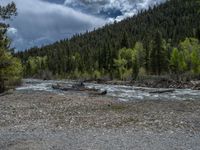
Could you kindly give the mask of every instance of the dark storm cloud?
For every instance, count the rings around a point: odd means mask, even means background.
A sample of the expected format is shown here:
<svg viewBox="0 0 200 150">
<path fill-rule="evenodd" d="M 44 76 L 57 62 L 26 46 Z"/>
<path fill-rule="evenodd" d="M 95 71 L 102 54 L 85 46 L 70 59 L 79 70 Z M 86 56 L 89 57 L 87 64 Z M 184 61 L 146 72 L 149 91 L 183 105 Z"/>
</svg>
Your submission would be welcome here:
<svg viewBox="0 0 200 150">
<path fill-rule="evenodd" d="M 44 2 L 39 0 L 14 0 L 17 6 L 18 10 L 18 16 L 10 22 L 11 27 L 7 33 L 12 37 L 14 44 L 18 49 L 22 49 L 36 45 L 47 44 L 45 43 L 50 43 L 57 40 L 69 37 L 73 34 L 83 32 L 87 30 L 90 30 L 96 27 L 102 26 L 105 22 L 104 20 L 96 17 L 79 12 L 71 8 L 62 5 L 54 4 L 48 2 Z"/>
<path fill-rule="evenodd" d="M 43 1 L 50 2 L 51 3 L 62 4 L 66 1 L 64 0 L 41 0 Z"/>
<path fill-rule="evenodd" d="M 78 33 L 98 27 L 115 20 L 119 21 L 127 17 L 131 16 L 135 14 L 140 10 L 159 3 L 166 0 L 5 0 L 0 0 L 0 4 L 4 5 L 11 1 L 13 1 L 16 3 L 18 10 L 18 16 L 10 22 L 11 26 L 8 33 L 13 40 L 13 45 L 18 49 L 23 49 L 31 47 L 54 42 L 57 40 L 69 37 L 76 33 Z"/>
</svg>

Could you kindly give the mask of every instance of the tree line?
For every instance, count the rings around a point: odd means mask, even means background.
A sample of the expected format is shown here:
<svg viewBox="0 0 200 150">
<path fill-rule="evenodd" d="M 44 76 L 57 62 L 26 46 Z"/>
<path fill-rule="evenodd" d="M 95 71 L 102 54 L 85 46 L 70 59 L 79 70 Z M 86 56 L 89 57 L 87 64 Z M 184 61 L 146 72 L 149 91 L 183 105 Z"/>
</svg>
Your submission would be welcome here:
<svg viewBox="0 0 200 150">
<path fill-rule="evenodd" d="M 190 78 L 195 77 L 200 77 L 200 43 L 198 39 L 194 38 L 187 38 L 179 43 L 175 48 L 169 43 L 165 41 L 159 31 L 154 38 L 150 43 L 150 50 L 147 52 L 142 42 L 136 42 L 133 48 L 127 48 L 125 47 L 119 50 L 113 60 L 108 56 L 103 56 L 104 59 L 100 58 L 99 61 L 106 62 L 105 64 L 108 64 L 108 66 L 98 65 L 98 63 L 94 64 L 95 68 L 89 68 L 87 69 L 91 69 L 89 73 L 85 71 L 84 64 L 79 53 L 75 53 L 68 62 L 66 62 L 66 67 L 68 66 L 67 63 L 70 63 L 73 71 L 62 75 L 62 68 L 60 68 L 60 72 L 56 77 L 74 78 L 97 79 L 104 77 L 111 79 L 129 80 L 136 79 L 139 77 L 151 75 L 173 75 L 175 79 L 182 79 L 180 75 L 189 75 L 184 77 Z M 47 56 L 42 57 L 36 56 L 38 57 L 29 57 L 26 63 L 24 73 L 28 73 L 24 76 L 32 76 L 45 78 L 49 71 L 49 61 Z M 50 66 L 57 67 L 52 64 Z M 105 68 L 108 70 L 107 72 Z"/>
</svg>

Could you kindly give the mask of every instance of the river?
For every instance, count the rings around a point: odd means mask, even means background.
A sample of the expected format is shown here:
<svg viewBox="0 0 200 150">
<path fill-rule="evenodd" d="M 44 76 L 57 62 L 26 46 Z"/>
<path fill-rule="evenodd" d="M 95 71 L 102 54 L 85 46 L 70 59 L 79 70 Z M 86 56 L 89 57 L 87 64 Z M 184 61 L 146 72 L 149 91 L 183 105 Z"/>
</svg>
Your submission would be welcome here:
<svg viewBox="0 0 200 150">
<path fill-rule="evenodd" d="M 157 91 L 162 89 L 160 89 L 139 87 L 131 86 L 120 85 L 100 84 L 88 83 L 84 83 L 87 88 L 93 88 L 97 89 L 101 91 L 107 90 L 107 96 L 115 98 L 122 101 L 141 100 L 200 100 L 200 91 L 196 90 L 186 89 L 177 89 L 176 88 L 174 92 L 163 93 L 157 94 L 159 93 L 150 93 L 153 91 Z M 24 79 L 23 81 L 23 85 L 20 87 L 16 88 L 17 91 L 46 91 L 64 95 L 67 93 L 59 90 L 53 90 L 52 85 L 59 83 L 65 84 L 66 85 L 70 87 L 71 86 L 76 83 L 76 81 L 66 80 L 48 80 L 48 81 L 33 79 Z M 87 93 L 81 92 L 78 93 L 81 94 L 85 94 Z"/>
</svg>

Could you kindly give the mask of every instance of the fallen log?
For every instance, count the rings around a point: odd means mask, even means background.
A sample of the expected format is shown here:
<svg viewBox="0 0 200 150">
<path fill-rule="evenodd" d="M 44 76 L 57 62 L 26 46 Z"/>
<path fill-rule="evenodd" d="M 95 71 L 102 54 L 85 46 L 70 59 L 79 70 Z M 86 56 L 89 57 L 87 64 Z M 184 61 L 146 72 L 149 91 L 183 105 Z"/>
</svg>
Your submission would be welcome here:
<svg viewBox="0 0 200 150">
<path fill-rule="evenodd" d="M 52 88 L 56 90 L 67 91 L 73 91 L 84 92 L 88 92 L 92 94 L 101 95 L 106 95 L 107 93 L 107 91 L 106 90 L 102 92 L 97 89 L 92 88 L 88 88 L 84 86 L 80 86 L 74 85 L 71 87 L 67 87 L 63 85 L 59 84 L 55 84 L 57 85 L 52 85 Z"/>
<path fill-rule="evenodd" d="M 148 92 L 151 94 L 158 94 L 167 93 L 171 93 L 175 91 L 175 89 L 169 89 L 165 90 L 160 90 Z"/>
<path fill-rule="evenodd" d="M 100 95 L 98 96 L 106 95 L 107 94 L 107 90 L 106 90 L 102 92 L 98 90 L 99 91 L 88 91 L 89 94 L 94 95 Z"/>
<path fill-rule="evenodd" d="M 0 97 L 7 95 L 9 95 L 13 93 L 13 90 L 11 89 L 2 93 L 0 93 Z"/>
<path fill-rule="evenodd" d="M 193 85 L 192 89 L 195 90 L 200 90 L 200 81 L 191 81 L 192 85 Z"/>
<path fill-rule="evenodd" d="M 56 85 L 52 85 L 52 87 L 53 89 L 58 90 L 67 91 L 68 89 L 69 88 L 62 86 L 64 85 L 57 84 Z"/>
<path fill-rule="evenodd" d="M 73 88 L 84 88 L 85 86 L 83 82 L 80 83 L 76 84 L 75 84 L 71 87 Z"/>
</svg>

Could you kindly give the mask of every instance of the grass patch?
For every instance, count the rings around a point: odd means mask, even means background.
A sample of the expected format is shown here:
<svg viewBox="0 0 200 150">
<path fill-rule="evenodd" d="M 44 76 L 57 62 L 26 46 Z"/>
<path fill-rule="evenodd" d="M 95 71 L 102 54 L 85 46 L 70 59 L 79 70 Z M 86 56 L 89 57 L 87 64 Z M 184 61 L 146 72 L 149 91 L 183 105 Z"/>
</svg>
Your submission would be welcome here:
<svg viewBox="0 0 200 150">
<path fill-rule="evenodd" d="M 127 109 L 127 106 L 123 105 L 112 105 L 108 106 L 111 110 L 116 111 L 122 111 Z"/>
</svg>

